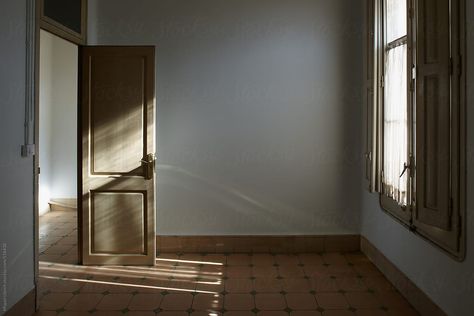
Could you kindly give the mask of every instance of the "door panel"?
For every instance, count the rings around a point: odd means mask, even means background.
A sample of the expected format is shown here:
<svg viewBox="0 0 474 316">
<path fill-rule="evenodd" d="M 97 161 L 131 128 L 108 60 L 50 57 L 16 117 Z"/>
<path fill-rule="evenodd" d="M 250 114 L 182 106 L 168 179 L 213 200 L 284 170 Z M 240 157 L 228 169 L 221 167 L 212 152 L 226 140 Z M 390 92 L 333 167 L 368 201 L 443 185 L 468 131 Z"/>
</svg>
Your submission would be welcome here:
<svg viewBox="0 0 474 316">
<path fill-rule="evenodd" d="M 91 142 L 92 174 L 127 174 L 134 170 L 137 175 L 141 175 L 140 161 L 146 154 L 146 136 L 146 124 L 144 124 L 145 99 L 144 78 L 146 72 L 145 65 L 145 56 L 130 56 L 120 57 L 94 56 L 90 61 L 91 75 L 90 96 L 94 106 L 91 110 Z M 108 158 L 114 156 L 113 160 Z"/>
<path fill-rule="evenodd" d="M 155 238 L 154 173 L 149 171 L 154 162 L 149 154 L 154 154 L 154 47 L 83 47 L 81 51 L 82 71 L 81 75 L 82 137 L 82 196 L 81 200 L 82 236 L 82 264 L 114 264 L 153 265 L 155 260 Z"/>
<path fill-rule="evenodd" d="M 146 203 L 145 203 L 146 192 L 109 192 L 91 191 L 91 253 L 96 254 L 125 254 L 146 255 L 146 241 L 144 237 L 146 230 Z"/>
</svg>

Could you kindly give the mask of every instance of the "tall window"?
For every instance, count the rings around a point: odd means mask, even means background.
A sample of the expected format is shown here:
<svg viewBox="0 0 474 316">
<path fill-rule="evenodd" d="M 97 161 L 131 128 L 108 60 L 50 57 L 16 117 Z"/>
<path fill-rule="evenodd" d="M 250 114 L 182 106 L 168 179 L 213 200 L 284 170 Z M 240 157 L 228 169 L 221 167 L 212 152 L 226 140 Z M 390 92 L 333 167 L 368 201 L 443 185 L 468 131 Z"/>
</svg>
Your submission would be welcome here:
<svg viewBox="0 0 474 316">
<path fill-rule="evenodd" d="M 465 86 L 465 4 L 466 0 L 367 0 L 367 39 L 367 130 L 366 177 L 369 182 L 370 191 L 379 193 L 381 207 L 415 233 L 424 237 L 459 259 L 464 259 L 466 246 L 465 229 L 466 208 L 465 204 L 466 160 L 465 137 L 466 133 Z"/>
<path fill-rule="evenodd" d="M 404 206 L 407 205 L 407 175 L 408 155 L 407 151 L 408 145 L 408 124 L 407 115 L 408 111 L 407 68 L 407 4 L 406 0 L 385 0 L 384 12 L 385 14 L 385 33 L 384 48 L 385 52 L 384 83 L 383 134 L 383 173 L 382 177 L 383 189 L 383 193 L 394 200 L 400 205 Z"/>
</svg>

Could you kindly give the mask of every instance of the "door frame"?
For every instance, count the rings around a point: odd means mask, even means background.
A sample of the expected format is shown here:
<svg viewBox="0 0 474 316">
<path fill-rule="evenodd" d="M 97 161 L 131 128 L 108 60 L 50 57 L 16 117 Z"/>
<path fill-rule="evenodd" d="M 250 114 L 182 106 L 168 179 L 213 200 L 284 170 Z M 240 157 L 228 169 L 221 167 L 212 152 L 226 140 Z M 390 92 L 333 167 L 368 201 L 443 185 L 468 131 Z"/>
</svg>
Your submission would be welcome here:
<svg viewBox="0 0 474 316">
<path fill-rule="evenodd" d="M 30 106 L 34 117 L 33 122 L 34 126 L 33 139 L 34 146 L 33 163 L 33 191 L 34 233 L 33 237 L 34 245 L 34 281 L 35 303 L 35 310 L 39 309 L 39 299 L 40 293 L 38 293 L 39 273 L 39 178 L 40 174 L 39 155 L 40 141 L 39 143 L 40 125 L 39 121 L 40 115 L 40 100 L 39 96 L 40 84 L 40 32 L 42 29 L 78 46 L 78 54 L 82 45 L 78 43 L 54 33 L 45 28 L 41 27 L 41 6 L 38 0 L 28 0 L 27 5 L 27 38 L 31 45 L 29 49 L 27 47 L 27 60 L 33 61 L 25 67 L 27 67 L 27 80 L 26 93 L 33 95 L 31 104 L 27 103 L 26 107 Z M 82 233 L 82 229 L 80 225 L 81 218 L 79 210 L 77 210 L 77 239 L 77 248 L 79 263 L 81 265 L 81 253 L 82 243 L 81 239 Z M 78 124 L 80 123 L 80 83 L 78 79 L 77 106 L 77 116 Z M 76 142 L 78 150 L 78 155 L 76 163 L 79 169 L 79 157 L 81 157 L 79 151 L 81 148 L 79 140 L 80 125 L 78 125 Z M 77 186 L 77 198 L 79 197 L 80 191 Z M 80 72 L 79 61 L 79 54 L 77 66 Z M 78 184 L 80 181 L 78 176 Z"/>
</svg>

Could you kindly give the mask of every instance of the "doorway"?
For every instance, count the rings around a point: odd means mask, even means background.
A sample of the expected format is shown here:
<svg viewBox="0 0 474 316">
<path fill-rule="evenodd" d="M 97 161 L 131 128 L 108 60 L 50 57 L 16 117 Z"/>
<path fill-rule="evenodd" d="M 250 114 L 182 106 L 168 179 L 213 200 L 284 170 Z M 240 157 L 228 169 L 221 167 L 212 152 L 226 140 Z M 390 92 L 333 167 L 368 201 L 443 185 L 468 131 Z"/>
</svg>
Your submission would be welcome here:
<svg viewBox="0 0 474 316">
<path fill-rule="evenodd" d="M 44 262 L 67 263 L 73 264 L 78 262 L 77 233 L 77 137 L 78 105 L 78 46 L 42 29 L 39 38 L 40 53 L 39 62 L 39 190 L 38 198 L 39 226 L 39 260 Z"/>
</svg>

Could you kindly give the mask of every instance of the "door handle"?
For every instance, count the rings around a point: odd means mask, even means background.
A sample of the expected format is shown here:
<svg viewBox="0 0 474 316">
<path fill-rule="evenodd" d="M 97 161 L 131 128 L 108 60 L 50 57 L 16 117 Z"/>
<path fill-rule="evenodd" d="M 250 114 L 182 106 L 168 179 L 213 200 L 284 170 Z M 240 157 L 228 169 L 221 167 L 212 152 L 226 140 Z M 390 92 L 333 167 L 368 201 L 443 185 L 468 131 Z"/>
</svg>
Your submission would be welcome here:
<svg viewBox="0 0 474 316">
<path fill-rule="evenodd" d="M 156 159 L 155 154 L 151 153 L 142 158 L 141 161 L 144 177 L 146 180 L 150 180 L 153 179 L 155 166 L 155 161 Z"/>
</svg>

